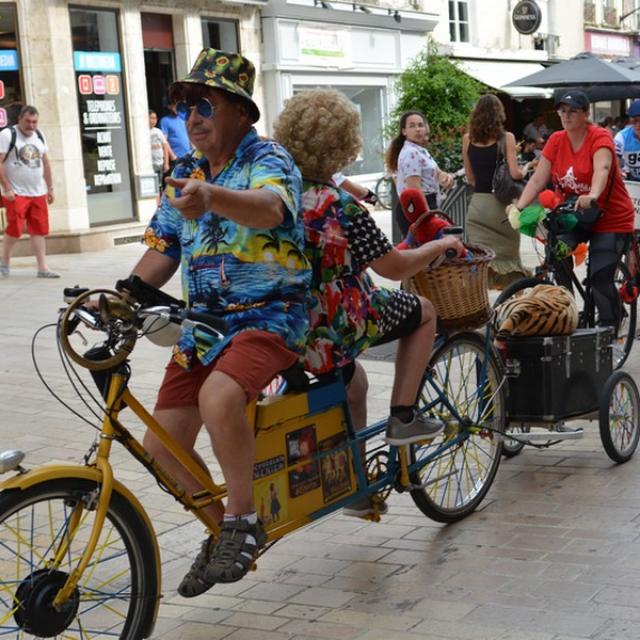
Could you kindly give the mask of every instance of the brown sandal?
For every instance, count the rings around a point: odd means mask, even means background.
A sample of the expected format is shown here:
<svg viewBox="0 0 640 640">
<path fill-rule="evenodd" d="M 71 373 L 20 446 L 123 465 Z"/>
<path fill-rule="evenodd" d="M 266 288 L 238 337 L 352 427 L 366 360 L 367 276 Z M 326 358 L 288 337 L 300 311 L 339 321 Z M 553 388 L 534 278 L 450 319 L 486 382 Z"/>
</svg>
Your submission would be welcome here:
<svg viewBox="0 0 640 640">
<path fill-rule="evenodd" d="M 207 583 L 204 579 L 203 574 L 210 560 L 214 539 L 210 536 L 202 542 L 201 548 L 189 570 L 178 586 L 178 593 L 185 598 L 190 598 L 200 595 L 208 590 L 214 583 Z"/>
<path fill-rule="evenodd" d="M 226 521 L 221 524 L 220 536 L 210 554 L 210 558 L 203 574 L 204 581 L 208 584 L 236 582 L 244 577 L 252 567 L 258 555 L 258 551 L 263 547 L 267 540 L 267 536 L 259 520 L 254 524 L 250 524 L 245 520 L 240 519 L 232 521 Z M 256 543 L 246 542 L 249 535 L 255 539 Z"/>
</svg>

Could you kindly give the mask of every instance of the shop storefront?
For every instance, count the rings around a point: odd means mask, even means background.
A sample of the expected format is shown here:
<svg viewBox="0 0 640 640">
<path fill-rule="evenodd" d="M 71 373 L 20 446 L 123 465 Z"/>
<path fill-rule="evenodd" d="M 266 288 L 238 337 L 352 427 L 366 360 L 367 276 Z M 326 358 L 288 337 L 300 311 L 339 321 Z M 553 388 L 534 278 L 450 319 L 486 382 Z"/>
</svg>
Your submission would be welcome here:
<svg viewBox="0 0 640 640">
<path fill-rule="evenodd" d="M 78 3 L 50 3 L 39 0 L 22 0 L 18 2 L 0 2 L 0 128 L 11 119 L 11 106 L 17 102 L 32 104 L 40 111 L 40 128 L 46 134 L 56 194 L 55 202 L 50 209 L 51 233 L 47 247 L 49 253 L 102 249 L 120 242 L 137 241 L 156 207 L 157 183 L 151 164 L 148 111 L 152 109 L 164 114 L 167 84 L 187 73 L 203 45 L 240 51 L 252 59 L 260 70 L 260 8 L 265 0 L 245 0 L 235 4 L 197 0 L 171 5 L 162 1 L 153 5 L 145 0 Z M 17 245 L 14 256 L 30 253 L 29 241 Z M 262 88 L 258 82 L 256 101 L 261 102 Z"/>
<path fill-rule="evenodd" d="M 406 65 L 425 46 L 425 34 L 433 29 L 438 16 L 432 14 L 389 10 L 366 5 L 335 2 L 306 6 L 285 0 L 273 0 L 263 10 L 263 78 L 267 107 L 266 118 L 269 130 L 286 99 L 298 92 L 315 87 L 332 87 L 345 93 L 360 109 L 362 123 L 363 153 L 346 172 L 365 183 L 380 175 L 384 168 L 383 158 L 384 146 L 383 129 L 393 105 L 393 83 Z"/>
<path fill-rule="evenodd" d="M 553 111 L 552 90 L 548 89 L 532 87 L 510 86 L 514 82 L 528 75 L 541 71 L 544 67 L 539 61 L 484 59 L 466 59 L 458 58 L 461 67 L 466 73 L 497 93 L 504 105 L 507 118 L 506 127 L 520 139 L 524 128 L 537 114 L 543 114 L 547 117 L 553 119 Z M 550 127 L 556 121 L 547 123 Z"/>
</svg>

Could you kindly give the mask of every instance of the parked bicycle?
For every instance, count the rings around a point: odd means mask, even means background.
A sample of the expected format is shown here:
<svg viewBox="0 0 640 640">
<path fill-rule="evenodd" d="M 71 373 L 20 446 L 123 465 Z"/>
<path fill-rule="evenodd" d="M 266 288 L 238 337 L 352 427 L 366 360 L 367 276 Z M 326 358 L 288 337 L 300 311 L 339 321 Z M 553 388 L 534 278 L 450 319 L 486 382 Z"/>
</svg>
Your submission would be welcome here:
<svg viewBox="0 0 640 640">
<path fill-rule="evenodd" d="M 176 325 L 192 325 L 218 334 L 225 329 L 219 318 L 186 310 L 183 303 L 130 280 L 118 287 L 133 294 L 133 299 L 115 290 L 67 290 L 69 304 L 60 311 L 56 333 L 61 359 L 88 411 L 80 416 L 97 430 L 82 466 L 52 465 L 25 471 L 19 451 L 0 456 L 0 471 L 18 471 L 0 487 L 0 636 L 24 638 L 40 637 L 89 638 L 106 636 L 134 640 L 151 636 L 161 595 L 161 568 L 154 528 L 138 498 L 116 478 L 118 471 L 109 461 L 113 442 L 117 441 L 152 474 L 160 486 L 216 535 L 220 527 L 204 508 L 226 497 L 226 487 L 209 476 L 160 426 L 131 392 L 128 384 L 132 374 L 129 358 L 140 336 Z M 257 454 L 254 469 L 254 500 L 264 520 L 270 546 L 289 533 L 368 495 L 376 508 L 370 519 L 379 520 L 379 507 L 392 490 L 409 493 L 422 513 L 440 522 L 454 522 L 470 514 L 483 499 L 492 484 L 500 462 L 505 416 L 505 386 L 488 329 L 484 337 L 468 332 L 440 338 L 420 390 L 420 410 L 440 417 L 446 424 L 445 432 L 433 440 L 395 448 L 382 442 L 386 419 L 355 432 L 350 421 L 344 386 L 339 375 L 319 382 L 292 377 L 287 393 L 268 396 L 248 409 L 256 434 Z M 204 488 L 191 496 L 156 462 L 127 428 L 122 414 L 127 408 L 154 432 Z M 74 365 L 90 370 L 103 396 L 97 398 L 79 379 Z M 258 507 L 275 492 L 279 498 L 277 518 Z M 85 332 L 98 336 L 98 344 L 86 352 Z"/>
<path fill-rule="evenodd" d="M 394 184 L 392 176 L 385 174 L 377 180 L 374 189 L 375 194 L 379 204 L 384 208 L 390 210 L 392 207 L 392 191 L 394 188 Z"/>
</svg>

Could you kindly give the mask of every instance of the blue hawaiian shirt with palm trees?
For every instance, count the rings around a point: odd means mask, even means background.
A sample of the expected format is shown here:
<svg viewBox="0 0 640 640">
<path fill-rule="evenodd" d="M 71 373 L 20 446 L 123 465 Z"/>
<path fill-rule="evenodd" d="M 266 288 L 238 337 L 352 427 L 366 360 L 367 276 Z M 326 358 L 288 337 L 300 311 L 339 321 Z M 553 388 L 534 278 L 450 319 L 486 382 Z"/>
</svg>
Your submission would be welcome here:
<svg viewBox="0 0 640 640">
<path fill-rule="evenodd" d="M 195 220 L 187 220 L 167 200 L 175 195 L 173 187 L 168 187 L 145 233 L 146 245 L 181 263 L 183 297 L 190 308 L 224 317 L 229 330 L 224 339 L 216 339 L 204 331 L 184 328 L 181 339 L 174 348 L 174 359 L 183 367 L 190 368 L 195 356 L 205 365 L 210 364 L 238 332 L 257 329 L 280 335 L 292 350 L 303 353 L 308 330 L 307 301 L 312 270 L 304 254 L 304 232 L 299 212 L 302 181 L 299 171 L 288 152 L 274 141 L 261 139 L 253 128 L 241 142 L 233 156 L 218 175 L 210 176 L 208 160 L 197 150 L 180 160 L 173 173 L 175 178 L 194 178 L 235 190 L 267 189 L 277 194 L 284 202 L 286 211 L 283 222 L 272 230 L 245 227 L 210 210 Z"/>
</svg>

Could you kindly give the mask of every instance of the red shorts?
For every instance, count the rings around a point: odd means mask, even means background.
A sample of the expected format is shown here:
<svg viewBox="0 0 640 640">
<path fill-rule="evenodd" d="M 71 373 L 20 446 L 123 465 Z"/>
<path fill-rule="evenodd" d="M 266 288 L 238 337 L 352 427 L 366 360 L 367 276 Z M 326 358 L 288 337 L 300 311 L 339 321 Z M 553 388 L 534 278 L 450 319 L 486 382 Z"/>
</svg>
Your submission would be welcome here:
<svg viewBox="0 0 640 640">
<path fill-rule="evenodd" d="M 24 227 L 25 219 L 27 224 L 27 231 L 30 235 L 45 236 L 49 234 L 49 226 L 47 196 L 24 196 L 16 195 L 14 201 L 10 202 L 4 197 L 3 202 L 6 209 L 7 224 L 5 230 L 6 234 L 13 237 L 20 238 Z"/>
<path fill-rule="evenodd" d="M 190 372 L 185 370 L 172 359 L 166 368 L 165 375 L 158 393 L 155 409 L 160 410 L 191 406 L 198 406 L 198 395 L 202 385 L 212 371 L 223 372 L 239 384 L 245 391 L 249 401 L 257 397 L 262 390 L 280 372 L 292 366 L 298 359 L 298 355 L 289 349 L 282 338 L 272 333 L 256 330 L 249 330 L 238 334 L 211 365 L 204 366 L 196 359 Z"/>
</svg>

